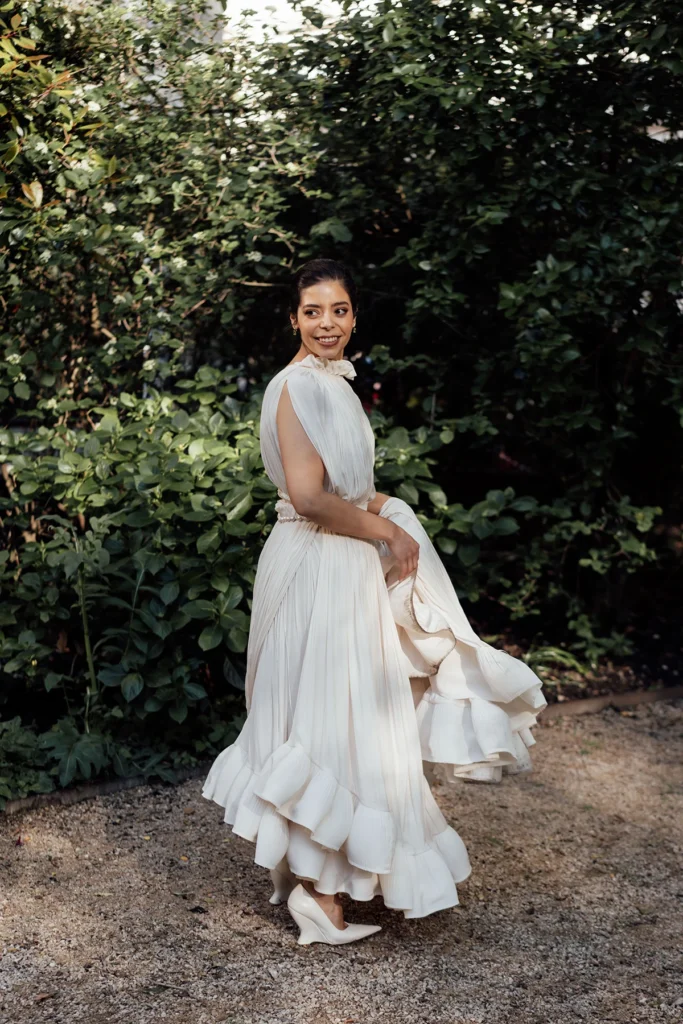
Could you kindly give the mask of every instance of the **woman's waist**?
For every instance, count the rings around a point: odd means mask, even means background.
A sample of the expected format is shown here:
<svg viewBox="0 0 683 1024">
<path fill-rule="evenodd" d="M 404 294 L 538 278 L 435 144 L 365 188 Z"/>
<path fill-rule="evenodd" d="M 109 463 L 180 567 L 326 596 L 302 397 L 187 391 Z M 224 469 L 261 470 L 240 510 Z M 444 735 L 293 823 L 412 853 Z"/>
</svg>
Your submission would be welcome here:
<svg viewBox="0 0 683 1024">
<path fill-rule="evenodd" d="M 275 509 L 277 513 L 277 518 L 279 522 L 283 522 L 302 521 L 307 522 L 311 521 L 306 517 L 296 512 L 289 496 L 283 490 L 278 489 L 279 500 L 275 503 Z M 358 499 L 358 500 L 347 497 L 343 495 L 336 495 L 352 504 L 366 511 L 371 498 Z"/>
</svg>

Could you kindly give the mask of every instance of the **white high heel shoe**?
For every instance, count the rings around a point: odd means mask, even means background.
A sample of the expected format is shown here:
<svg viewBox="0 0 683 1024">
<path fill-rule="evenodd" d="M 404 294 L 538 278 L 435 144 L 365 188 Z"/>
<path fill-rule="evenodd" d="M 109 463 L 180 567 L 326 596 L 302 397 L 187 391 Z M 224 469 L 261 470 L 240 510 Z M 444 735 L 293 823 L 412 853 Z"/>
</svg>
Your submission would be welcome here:
<svg viewBox="0 0 683 1024">
<path fill-rule="evenodd" d="M 298 944 L 307 945 L 317 941 L 333 945 L 349 943 L 363 938 L 381 930 L 381 925 L 348 924 L 342 929 L 337 928 L 332 922 L 314 897 L 309 894 L 301 884 L 297 884 L 290 894 L 287 903 L 289 911 L 300 930 Z"/>
<path fill-rule="evenodd" d="M 269 900 L 270 904 L 279 905 L 287 900 L 292 890 L 297 885 L 297 880 L 290 870 L 285 859 L 275 869 L 270 869 L 270 874 L 274 887 L 274 891 Z"/>
</svg>

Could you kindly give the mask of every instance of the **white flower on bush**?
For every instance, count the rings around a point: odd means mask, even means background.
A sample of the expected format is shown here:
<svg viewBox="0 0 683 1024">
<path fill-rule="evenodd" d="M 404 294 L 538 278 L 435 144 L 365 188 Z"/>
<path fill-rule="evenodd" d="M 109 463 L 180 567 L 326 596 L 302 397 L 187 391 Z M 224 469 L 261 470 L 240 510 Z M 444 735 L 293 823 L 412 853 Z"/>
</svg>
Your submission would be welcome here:
<svg viewBox="0 0 683 1024">
<path fill-rule="evenodd" d="M 170 314 L 165 311 L 161 310 L 157 312 L 157 320 L 167 321 L 171 319 Z"/>
<path fill-rule="evenodd" d="M 110 201 L 106 201 L 103 205 L 103 209 L 107 214 L 111 214 L 117 211 L 117 207 L 116 204 Z"/>
<path fill-rule="evenodd" d="M 224 188 L 228 186 L 232 180 L 230 176 L 225 176 L 217 180 L 217 186 L 220 188 Z"/>
<path fill-rule="evenodd" d="M 110 341 L 104 346 L 104 350 L 106 354 L 110 356 L 115 354 L 116 348 L 116 342 Z"/>
<path fill-rule="evenodd" d="M 132 234 L 132 240 L 137 243 L 143 243 L 145 239 L 144 233 L 139 230 Z"/>
<path fill-rule="evenodd" d="M 44 250 L 39 254 L 39 259 L 41 263 L 45 263 L 49 262 L 52 254 L 50 250 Z"/>
<path fill-rule="evenodd" d="M 212 270 L 207 272 L 205 276 L 205 280 L 209 281 L 213 281 L 218 278 L 218 274 L 216 271 Z"/>
<path fill-rule="evenodd" d="M 99 102 L 93 101 L 89 101 L 87 104 L 88 111 L 94 113 L 99 112 L 102 108 Z"/>
<path fill-rule="evenodd" d="M 18 353 L 9 353 L 6 357 L 6 362 L 10 364 L 17 364 L 21 362 L 21 355 Z"/>
<path fill-rule="evenodd" d="M 125 304 L 128 301 L 125 295 L 119 294 L 114 296 L 113 303 L 117 305 Z"/>
<path fill-rule="evenodd" d="M 46 142 L 41 139 L 34 144 L 34 148 L 37 153 L 45 154 L 49 152 L 49 148 Z"/>
<path fill-rule="evenodd" d="M 155 370 L 157 366 L 157 361 L 154 359 L 149 359 L 144 361 L 142 367 L 143 371 L 151 372 Z"/>
<path fill-rule="evenodd" d="M 58 402 L 57 398 L 52 397 L 44 401 L 44 408 L 49 410 L 53 410 L 57 408 Z"/>
<path fill-rule="evenodd" d="M 187 260 L 183 257 L 177 256 L 172 258 L 170 262 L 173 267 L 178 270 L 183 269 L 187 264 Z"/>
<path fill-rule="evenodd" d="M 72 169 L 77 170 L 91 171 L 92 165 L 89 159 L 83 157 L 83 159 L 76 161 L 71 165 Z"/>
<path fill-rule="evenodd" d="M 254 250 L 246 254 L 246 258 L 253 262 L 260 262 L 263 257 L 262 253 L 256 250 Z"/>
<path fill-rule="evenodd" d="M 146 177 L 143 173 L 140 173 L 135 176 L 133 180 L 133 184 L 136 185 L 142 184 L 145 180 L 145 176 Z"/>
</svg>

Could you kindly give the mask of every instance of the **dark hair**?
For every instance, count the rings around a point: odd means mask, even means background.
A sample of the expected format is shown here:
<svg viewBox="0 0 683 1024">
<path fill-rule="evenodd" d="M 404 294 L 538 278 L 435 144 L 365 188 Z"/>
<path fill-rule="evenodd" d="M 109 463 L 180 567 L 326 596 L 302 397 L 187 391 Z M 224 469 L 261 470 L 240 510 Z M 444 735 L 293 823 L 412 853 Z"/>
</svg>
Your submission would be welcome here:
<svg viewBox="0 0 683 1024">
<path fill-rule="evenodd" d="M 302 265 L 295 273 L 290 286 L 289 300 L 291 313 L 296 314 L 300 303 L 301 291 L 319 282 L 329 280 L 339 280 L 343 285 L 350 299 L 354 315 L 357 311 L 357 289 L 349 268 L 341 262 L 332 259 L 316 258 Z"/>
</svg>

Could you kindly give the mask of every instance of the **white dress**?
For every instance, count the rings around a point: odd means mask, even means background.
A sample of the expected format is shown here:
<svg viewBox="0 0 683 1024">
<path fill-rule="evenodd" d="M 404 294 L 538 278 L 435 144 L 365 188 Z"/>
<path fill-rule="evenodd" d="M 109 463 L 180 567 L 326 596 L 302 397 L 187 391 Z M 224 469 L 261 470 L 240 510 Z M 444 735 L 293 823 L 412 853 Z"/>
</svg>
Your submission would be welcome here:
<svg viewBox="0 0 683 1024">
<path fill-rule="evenodd" d="M 443 564 L 411 508 L 401 499 L 390 498 L 380 512 L 407 530 L 420 544 L 418 572 L 398 583 L 393 557 L 384 543 L 339 535 L 298 516 L 287 497 L 276 427 L 276 409 L 285 380 L 295 412 L 325 465 L 325 488 L 364 509 L 374 496 L 374 435 L 362 405 L 346 378 L 356 376 L 351 362 L 311 356 L 281 369 L 265 390 L 261 419 L 261 450 L 266 473 L 279 490 L 278 517 L 260 555 L 255 581 L 246 675 L 247 719 L 237 740 L 216 756 L 201 793 L 221 806 L 234 833 L 255 844 L 254 863 L 272 869 L 285 860 L 295 875 L 313 880 L 321 893 L 345 892 L 358 901 L 381 894 L 385 904 L 415 919 L 459 904 L 456 884 L 468 878 L 471 868 L 465 845 L 438 808 L 424 773 L 422 760 L 443 763 L 453 779 L 497 782 L 506 773 L 531 770 L 527 748 L 535 743 L 529 729 L 546 703 L 539 678 L 524 663 L 487 645 L 471 629 Z M 430 683 L 415 711 L 410 680 L 419 676 Z"/>
</svg>

